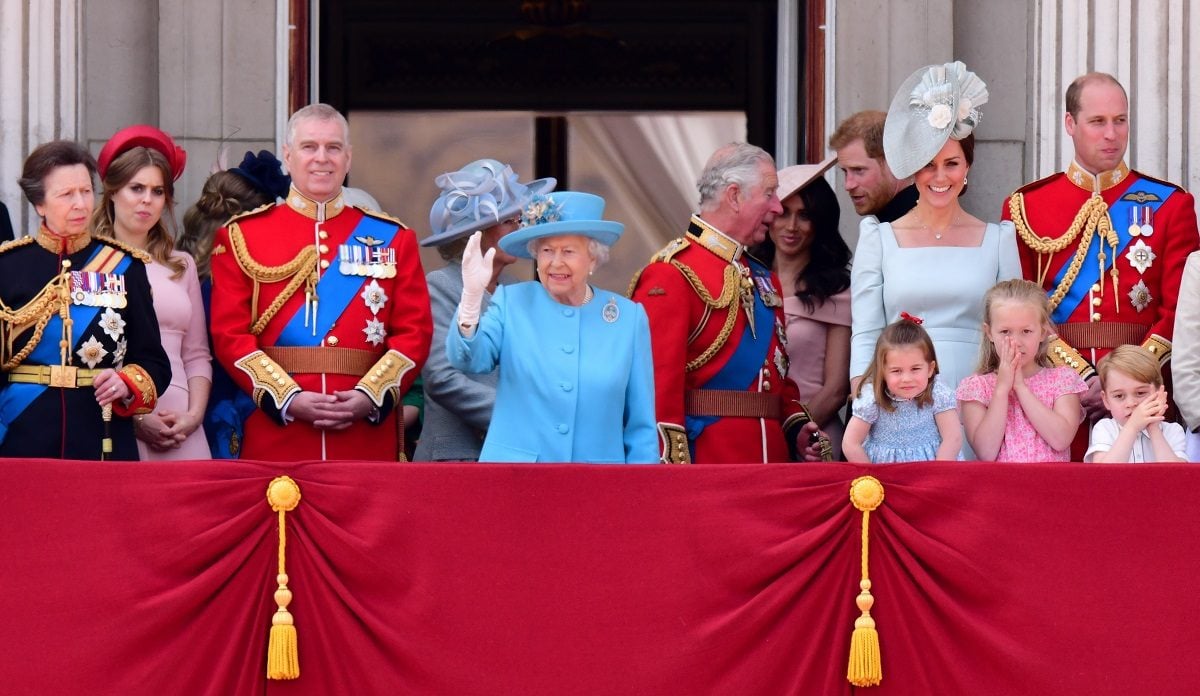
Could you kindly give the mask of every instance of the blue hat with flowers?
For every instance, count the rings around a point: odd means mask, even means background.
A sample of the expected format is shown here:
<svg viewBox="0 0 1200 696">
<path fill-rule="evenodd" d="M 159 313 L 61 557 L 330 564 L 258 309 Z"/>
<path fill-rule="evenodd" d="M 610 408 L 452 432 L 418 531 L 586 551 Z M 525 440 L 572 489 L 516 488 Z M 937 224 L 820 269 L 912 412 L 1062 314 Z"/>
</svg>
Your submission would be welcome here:
<svg viewBox="0 0 1200 696">
<path fill-rule="evenodd" d="M 614 244 L 625 230 L 622 223 L 602 219 L 606 201 L 600 196 L 588 193 L 571 191 L 561 191 L 543 196 L 535 196 L 526 207 L 522 215 L 522 227 L 500 239 L 499 244 L 502 250 L 511 255 L 522 258 L 533 258 L 527 247 L 530 241 L 546 237 L 568 234 L 578 234 L 594 239 L 607 246 Z"/>
<path fill-rule="evenodd" d="M 544 178 L 521 184 L 510 166 L 493 159 L 480 159 L 468 164 L 458 171 L 439 175 L 434 182 L 441 190 L 430 211 L 430 236 L 420 242 L 421 246 L 439 246 L 499 223 L 521 211 L 532 197 L 551 191 L 556 184 L 555 178 Z"/>
</svg>

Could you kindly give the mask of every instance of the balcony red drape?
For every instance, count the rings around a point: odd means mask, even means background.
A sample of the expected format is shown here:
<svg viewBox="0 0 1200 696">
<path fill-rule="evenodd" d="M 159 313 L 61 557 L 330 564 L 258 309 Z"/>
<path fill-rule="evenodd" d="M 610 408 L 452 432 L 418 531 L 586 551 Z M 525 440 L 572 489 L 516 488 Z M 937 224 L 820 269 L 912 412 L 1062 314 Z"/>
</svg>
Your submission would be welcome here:
<svg viewBox="0 0 1200 696">
<path fill-rule="evenodd" d="M 16 694 L 576 694 L 1195 694 L 1200 648 L 1196 603 L 1200 559 L 1195 540 L 1200 468 L 1184 465 L 1093 466 L 926 463 L 869 467 L 844 464 L 770 466 L 632 467 L 447 465 L 309 462 L 285 467 L 254 462 L 114 463 L 0 460 L 0 692 Z M 859 519 L 848 500 L 849 481 L 867 472 L 882 480 L 887 500 L 871 518 L 871 568 L 884 671 L 880 687 L 855 690 L 844 681 L 859 569 Z M 300 679 L 268 683 L 265 666 L 277 557 L 276 518 L 265 501 L 267 483 L 281 473 L 298 481 L 303 501 L 288 517 L 287 563 L 299 641 Z"/>
</svg>

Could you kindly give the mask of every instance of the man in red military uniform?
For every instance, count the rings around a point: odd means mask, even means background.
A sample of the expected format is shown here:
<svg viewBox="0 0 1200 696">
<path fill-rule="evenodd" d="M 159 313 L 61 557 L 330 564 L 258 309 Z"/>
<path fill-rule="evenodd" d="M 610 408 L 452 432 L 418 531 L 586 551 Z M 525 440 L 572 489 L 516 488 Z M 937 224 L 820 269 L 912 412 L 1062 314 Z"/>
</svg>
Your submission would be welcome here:
<svg viewBox="0 0 1200 696">
<path fill-rule="evenodd" d="M 633 280 L 630 296 L 643 304 L 649 316 L 655 367 L 656 407 L 663 461 L 670 463 L 715 463 L 784 462 L 807 450 L 815 425 L 810 426 L 795 384 L 788 378 L 779 283 L 768 267 L 746 254 L 745 247 L 763 240 L 771 222 L 783 209 L 776 194 L 777 176 L 772 157 L 758 147 L 736 142 L 715 151 L 700 178 L 700 213 L 693 216 L 685 235 L 667 244 Z"/>
<path fill-rule="evenodd" d="M 216 235 L 212 257 L 213 290 L 211 326 L 216 355 L 232 378 L 253 397 L 258 407 L 246 422 L 242 457 L 263 460 L 350 459 L 402 460 L 402 426 L 397 420 L 401 398 L 413 382 L 429 352 L 432 333 L 430 303 L 413 232 L 393 218 L 344 203 L 341 185 L 350 167 L 351 152 L 345 118 L 328 105 L 316 104 L 297 111 L 290 120 L 283 154 L 293 184 L 286 201 L 235 217 Z"/>
<path fill-rule="evenodd" d="M 1140 344 L 1156 355 L 1165 369 L 1169 359 L 1178 291 L 1187 256 L 1200 245 L 1193 196 L 1178 187 L 1129 169 L 1124 161 L 1129 131 L 1129 112 L 1126 91 L 1112 75 L 1092 72 L 1075 80 L 1067 90 L 1065 126 L 1074 143 L 1075 157 L 1067 170 L 1024 186 L 1007 199 L 1002 216 L 1015 222 L 1025 277 L 1042 285 L 1050 297 L 1057 336 L 1048 349 L 1054 364 L 1070 366 L 1086 379 L 1091 389 L 1082 399 L 1091 420 L 1105 415 L 1094 368 L 1098 359 L 1120 344 Z M 1080 437 L 1075 445 L 1086 444 L 1086 437 Z"/>
</svg>

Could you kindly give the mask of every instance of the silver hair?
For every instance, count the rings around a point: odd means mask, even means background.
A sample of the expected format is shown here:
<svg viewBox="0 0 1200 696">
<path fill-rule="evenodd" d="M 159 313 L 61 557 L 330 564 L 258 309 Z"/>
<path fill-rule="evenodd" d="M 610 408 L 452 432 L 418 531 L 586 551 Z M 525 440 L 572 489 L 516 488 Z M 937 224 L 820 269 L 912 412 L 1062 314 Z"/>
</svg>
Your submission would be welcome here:
<svg viewBox="0 0 1200 696">
<path fill-rule="evenodd" d="M 301 108 L 292 114 L 287 124 L 284 145 L 290 148 L 294 145 L 296 130 L 299 122 L 305 120 L 336 121 L 341 125 L 344 143 L 349 146 L 349 128 L 347 120 L 338 110 L 328 104 L 320 103 L 314 103 Z"/>
<path fill-rule="evenodd" d="M 588 238 L 588 252 L 590 256 L 595 262 L 597 268 L 607 263 L 610 257 L 610 245 L 606 245 L 593 238 Z M 532 258 L 537 259 L 537 246 L 545 237 L 540 237 L 529 240 L 526 247 L 528 252 Z M 565 236 L 563 235 L 549 235 L 552 236 Z"/>
<path fill-rule="evenodd" d="M 766 163 L 773 170 L 775 166 L 773 157 L 760 147 L 740 142 L 734 142 L 721 147 L 710 157 L 697 182 L 700 198 L 699 203 L 701 210 L 711 209 L 719 199 L 725 188 L 731 184 L 737 184 L 741 189 L 745 190 L 759 184 L 762 179 L 762 164 Z"/>
</svg>

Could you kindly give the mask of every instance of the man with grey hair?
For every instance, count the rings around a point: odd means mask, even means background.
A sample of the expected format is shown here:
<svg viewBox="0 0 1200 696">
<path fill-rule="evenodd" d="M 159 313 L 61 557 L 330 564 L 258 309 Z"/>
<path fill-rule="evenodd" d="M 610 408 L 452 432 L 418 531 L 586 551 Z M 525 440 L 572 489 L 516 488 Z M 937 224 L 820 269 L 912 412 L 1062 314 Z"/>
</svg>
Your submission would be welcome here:
<svg viewBox="0 0 1200 696">
<path fill-rule="evenodd" d="M 315 104 L 298 110 L 289 121 L 282 150 L 292 182 L 286 201 L 235 216 L 216 234 L 212 256 L 213 291 L 211 325 L 215 354 L 235 382 L 254 398 L 258 408 L 246 421 L 241 453 L 246 458 L 283 461 L 314 459 L 403 460 L 403 430 L 397 419 L 402 395 L 410 388 L 429 352 L 432 330 L 430 302 L 413 232 L 394 218 L 345 203 L 342 184 L 350 168 L 351 152 L 346 119 L 329 105 Z"/>
<path fill-rule="evenodd" d="M 808 421 L 795 384 L 788 378 L 779 283 L 767 266 L 746 254 L 746 247 L 765 240 L 770 224 L 783 209 L 776 194 L 777 174 L 773 157 L 757 146 L 734 142 L 716 150 L 699 176 L 700 212 L 692 217 L 686 233 L 665 246 L 632 281 L 630 297 L 643 304 L 649 316 L 655 367 L 656 408 L 662 460 L 668 463 L 746 463 L 790 461 L 802 453 L 816 459 L 808 443 L 817 428 Z"/>
</svg>

